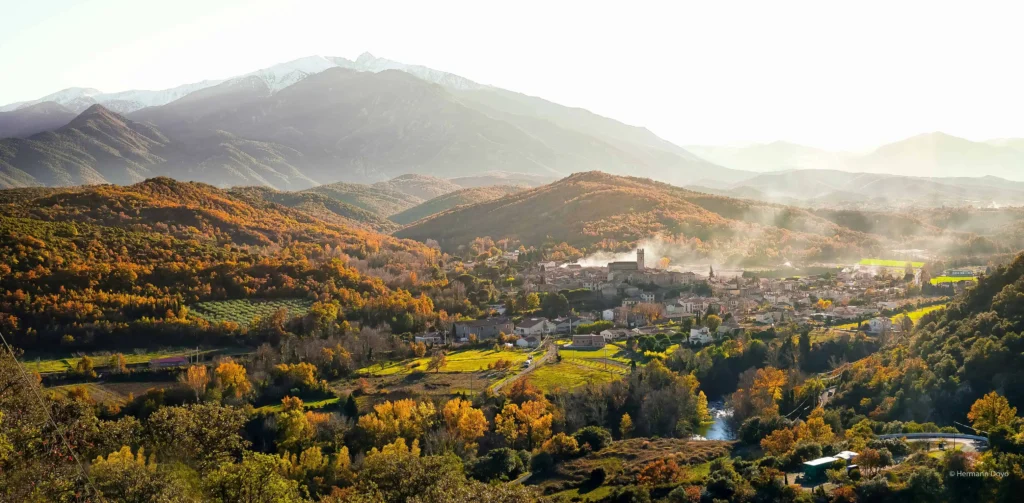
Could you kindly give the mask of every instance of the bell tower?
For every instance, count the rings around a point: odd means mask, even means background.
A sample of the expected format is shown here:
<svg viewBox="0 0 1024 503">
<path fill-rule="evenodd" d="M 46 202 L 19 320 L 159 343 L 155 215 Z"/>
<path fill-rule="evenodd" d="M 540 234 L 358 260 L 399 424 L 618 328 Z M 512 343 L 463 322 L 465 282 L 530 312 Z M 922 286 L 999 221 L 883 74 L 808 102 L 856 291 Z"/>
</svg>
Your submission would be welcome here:
<svg viewBox="0 0 1024 503">
<path fill-rule="evenodd" d="M 638 270 L 642 271 L 645 269 L 644 260 L 644 252 L 645 252 L 643 248 L 638 248 L 637 253 L 637 266 Z"/>
</svg>

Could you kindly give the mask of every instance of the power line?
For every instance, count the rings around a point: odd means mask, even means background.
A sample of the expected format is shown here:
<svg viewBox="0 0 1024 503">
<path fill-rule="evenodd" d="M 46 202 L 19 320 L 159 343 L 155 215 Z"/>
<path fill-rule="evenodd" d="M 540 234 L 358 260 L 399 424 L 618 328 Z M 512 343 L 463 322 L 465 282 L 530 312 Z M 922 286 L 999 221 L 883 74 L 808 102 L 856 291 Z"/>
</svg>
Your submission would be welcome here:
<svg viewBox="0 0 1024 503">
<path fill-rule="evenodd" d="M 48 407 L 36 386 L 32 383 L 28 374 L 25 370 L 21 363 L 17 361 L 13 349 L 4 336 L 3 332 L 0 332 L 0 339 L 10 355 L 21 374 L 26 386 L 31 389 L 34 395 L 50 424 L 58 435 L 76 463 L 87 486 L 97 497 L 99 501 L 104 501 L 102 494 L 94 485 L 84 465 L 62 430 L 53 418 Z"/>
</svg>

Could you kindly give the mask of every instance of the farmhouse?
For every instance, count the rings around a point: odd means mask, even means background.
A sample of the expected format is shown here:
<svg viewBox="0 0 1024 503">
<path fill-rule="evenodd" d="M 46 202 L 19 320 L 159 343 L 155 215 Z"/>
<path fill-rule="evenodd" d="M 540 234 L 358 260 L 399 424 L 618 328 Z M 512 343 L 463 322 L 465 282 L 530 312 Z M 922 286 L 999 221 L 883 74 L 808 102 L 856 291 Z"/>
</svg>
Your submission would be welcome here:
<svg viewBox="0 0 1024 503">
<path fill-rule="evenodd" d="M 606 343 L 605 337 L 601 335 L 593 335 L 588 334 L 584 335 L 574 335 L 572 339 L 572 348 L 603 348 Z"/>
<path fill-rule="evenodd" d="M 517 346 L 523 348 L 534 348 L 539 347 L 540 343 L 540 338 L 536 336 L 527 336 L 529 337 L 524 337 L 517 340 L 516 343 Z"/>
<path fill-rule="evenodd" d="M 514 328 L 514 333 L 522 337 L 528 336 L 543 335 L 554 333 L 556 329 L 556 324 L 551 322 L 546 318 L 531 318 L 522 320 L 519 325 Z"/>
<path fill-rule="evenodd" d="M 444 342 L 444 338 L 440 333 L 436 332 L 432 332 L 430 333 L 426 333 L 419 335 L 414 336 L 414 342 L 418 343 L 431 344 L 440 344 Z"/>
<path fill-rule="evenodd" d="M 691 345 L 700 344 L 709 344 L 712 340 L 712 336 L 709 329 L 706 327 L 702 327 L 698 328 L 691 328 L 688 340 Z"/>
<path fill-rule="evenodd" d="M 454 323 L 454 332 L 457 339 L 462 340 L 467 340 L 470 334 L 475 334 L 479 339 L 496 338 L 502 333 L 511 335 L 514 331 L 514 324 L 507 318 L 499 317 L 477 320 L 458 322 Z"/>
</svg>

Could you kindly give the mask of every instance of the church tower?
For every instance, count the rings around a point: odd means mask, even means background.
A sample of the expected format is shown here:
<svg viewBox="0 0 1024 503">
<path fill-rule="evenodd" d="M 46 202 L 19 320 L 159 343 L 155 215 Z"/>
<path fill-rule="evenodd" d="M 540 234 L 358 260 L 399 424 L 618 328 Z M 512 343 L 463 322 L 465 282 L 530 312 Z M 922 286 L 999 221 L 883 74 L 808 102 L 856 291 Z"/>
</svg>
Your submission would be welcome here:
<svg viewBox="0 0 1024 503">
<path fill-rule="evenodd" d="M 637 269 L 641 271 L 645 270 L 644 259 L 644 249 L 638 247 L 637 254 Z"/>
</svg>

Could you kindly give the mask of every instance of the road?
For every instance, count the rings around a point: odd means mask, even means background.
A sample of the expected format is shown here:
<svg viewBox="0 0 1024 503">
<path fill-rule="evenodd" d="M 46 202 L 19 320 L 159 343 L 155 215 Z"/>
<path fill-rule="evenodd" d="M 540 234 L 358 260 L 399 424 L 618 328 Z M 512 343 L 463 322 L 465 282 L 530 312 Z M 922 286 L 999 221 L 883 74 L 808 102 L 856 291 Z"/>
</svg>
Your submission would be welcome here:
<svg viewBox="0 0 1024 503">
<path fill-rule="evenodd" d="M 907 442 L 945 442 L 948 448 L 952 448 L 954 444 L 959 448 L 967 452 L 987 450 L 988 446 L 988 441 L 986 437 L 974 435 L 934 433 L 909 433 L 905 434 L 892 434 L 878 435 L 878 438 L 884 439 L 893 438 L 906 438 Z"/>
<path fill-rule="evenodd" d="M 526 376 L 540 366 L 554 358 L 557 350 L 556 345 L 549 337 L 542 342 L 542 346 L 547 345 L 547 351 L 540 357 L 535 360 L 529 367 L 525 368 L 495 384 L 492 389 L 495 393 L 499 392 L 504 386 Z"/>
</svg>

